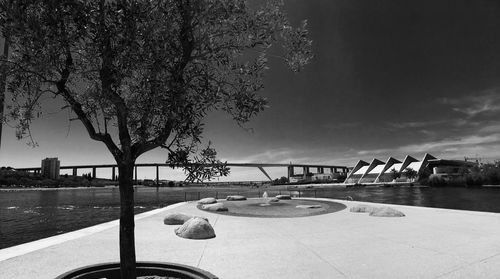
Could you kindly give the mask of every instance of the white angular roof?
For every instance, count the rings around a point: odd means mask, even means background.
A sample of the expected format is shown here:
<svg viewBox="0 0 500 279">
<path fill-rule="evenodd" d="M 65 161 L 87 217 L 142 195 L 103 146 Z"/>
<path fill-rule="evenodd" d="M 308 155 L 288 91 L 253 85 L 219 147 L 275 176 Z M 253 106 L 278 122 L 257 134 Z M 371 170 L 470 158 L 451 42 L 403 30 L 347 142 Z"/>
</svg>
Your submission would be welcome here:
<svg viewBox="0 0 500 279">
<path fill-rule="evenodd" d="M 396 163 L 390 167 L 386 172 L 390 172 L 393 168 L 394 169 L 399 172 L 401 167 L 402 167 L 403 163 Z"/>
<path fill-rule="evenodd" d="M 412 162 L 407 166 L 405 170 L 408 169 L 412 169 L 418 172 L 419 172 L 422 166 L 423 162 L 422 161 L 418 161 L 416 162 Z"/>
<path fill-rule="evenodd" d="M 359 170 L 354 173 L 354 175 L 363 175 L 365 173 L 369 166 L 364 166 L 359 169 Z"/>
<path fill-rule="evenodd" d="M 369 173 L 370 174 L 378 174 L 383 171 L 383 170 L 385 166 L 385 164 L 381 164 L 383 165 L 378 165 L 372 169 Z"/>
</svg>

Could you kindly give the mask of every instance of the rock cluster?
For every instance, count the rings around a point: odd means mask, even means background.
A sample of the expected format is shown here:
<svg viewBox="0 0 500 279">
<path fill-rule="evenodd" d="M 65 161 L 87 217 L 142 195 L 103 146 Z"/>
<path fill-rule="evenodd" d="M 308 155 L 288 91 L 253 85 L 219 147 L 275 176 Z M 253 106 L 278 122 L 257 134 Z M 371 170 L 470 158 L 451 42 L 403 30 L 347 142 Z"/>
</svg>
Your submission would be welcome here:
<svg viewBox="0 0 500 279">
<path fill-rule="evenodd" d="M 191 219 L 193 216 L 188 215 L 180 213 L 170 213 L 166 215 L 164 219 L 164 224 L 169 225 L 180 225 L 184 224 L 187 220 Z"/>
<path fill-rule="evenodd" d="M 275 197 L 273 198 L 271 198 L 267 201 L 270 203 L 274 203 L 279 202 L 279 199 Z"/>
<path fill-rule="evenodd" d="M 216 199 L 212 197 L 207 197 L 209 198 L 204 198 L 199 200 L 198 203 L 199 204 L 212 204 L 217 203 L 217 200 Z"/>
<path fill-rule="evenodd" d="M 405 214 L 399 211 L 389 207 L 382 207 L 374 210 L 370 213 L 370 216 L 383 217 L 404 217 L 405 215 Z"/>
<path fill-rule="evenodd" d="M 175 233 L 180 237 L 191 239 L 209 239 L 215 237 L 215 233 L 213 228 L 210 224 L 207 218 L 195 216 L 192 216 L 180 213 L 170 213 L 165 216 L 164 220 L 164 224 L 169 225 L 183 225 L 175 229 Z"/>
<path fill-rule="evenodd" d="M 244 196 L 240 195 L 230 195 L 232 196 L 227 196 L 226 200 L 229 201 L 242 201 L 248 199 Z"/>
<path fill-rule="evenodd" d="M 180 227 L 175 230 L 176 235 L 183 238 L 192 239 L 209 239 L 215 237 L 215 233 L 213 228 L 207 220 L 203 218 L 199 217 L 193 217 L 187 221 Z"/>
<path fill-rule="evenodd" d="M 320 205 L 297 205 L 296 208 L 310 209 L 321 208 L 323 207 Z"/>
<path fill-rule="evenodd" d="M 354 206 L 350 208 L 350 212 L 369 213 L 369 216 L 380 217 L 403 217 L 406 215 L 405 214 L 401 212 L 390 207 L 376 207 L 364 205 L 360 205 L 358 206 Z"/>
<path fill-rule="evenodd" d="M 371 213 L 374 209 L 375 211 L 376 207 L 364 205 L 357 205 L 359 206 L 354 206 L 350 208 L 350 212 L 363 213 Z"/>
<path fill-rule="evenodd" d="M 212 204 L 206 204 L 201 206 L 201 209 L 209 211 L 228 211 L 228 208 L 222 203 L 216 203 Z"/>
</svg>

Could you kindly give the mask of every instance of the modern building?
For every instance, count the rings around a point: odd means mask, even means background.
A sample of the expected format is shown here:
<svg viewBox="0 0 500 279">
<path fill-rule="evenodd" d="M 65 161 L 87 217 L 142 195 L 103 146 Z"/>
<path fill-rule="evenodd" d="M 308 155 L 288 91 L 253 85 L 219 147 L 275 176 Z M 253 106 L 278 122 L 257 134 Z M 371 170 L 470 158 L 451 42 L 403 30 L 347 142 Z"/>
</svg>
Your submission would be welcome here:
<svg viewBox="0 0 500 279">
<path fill-rule="evenodd" d="M 429 161 L 429 167 L 432 171 L 432 176 L 436 176 L 445 180 L 451 180 L 462 177 L 464 174 L 468 173 L 469 169 L 479 164 L 478 163 L 467 161 L 453 160 L 449 160 L 438 159 Z"/>
<path fill-rule="evenodd" d="M 59 179 L 60 175 L 60 161 L 56 158 L 45 158 L 41 163 L 41 173 L 42 177 L 48 178 L 51 179 Z"/>
<path fill-rule="evenodd" d="M 439 159 L 429 154 L 425 154 L 421 160 L 418 160 L 408 154 L 402 161 L 390 156 L 385 162 L 375 158 L 369 163 L 360 159 L 348 174 L 344 183 L 373 183 L 396 182 L 411 182 L 417 180 L 420 175 L 426 170 L 431 174 L 439 176 L 446 179 L 462 176 L 475 164 L 470 162 L 455 160 L 447 160 Z"/>
</svg>

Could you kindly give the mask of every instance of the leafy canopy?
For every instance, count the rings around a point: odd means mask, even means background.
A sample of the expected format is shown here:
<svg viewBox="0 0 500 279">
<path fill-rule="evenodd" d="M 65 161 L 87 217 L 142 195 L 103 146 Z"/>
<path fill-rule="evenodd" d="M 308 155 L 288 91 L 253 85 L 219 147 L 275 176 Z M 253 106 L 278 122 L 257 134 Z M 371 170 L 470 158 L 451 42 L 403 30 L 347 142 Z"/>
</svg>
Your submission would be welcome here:
<svg viewBox="0 0 500 279">
<path fill-rule="evenodd" d="M 18 138 L 28 135 L 31 121 L 42 114 L 41 98 L 46 94 L 63 98 L 68 107 L 84 125 L 92 139 L 104 142 L 118 162 L 133 162 L 140 155 L 157 147 L 167 148 L 170 152 L 170 161 L 181 162 L 197 150 L 203 128 L 203 117 L 212 110 L 222 110 L 230 114 L 237 123 L 242 124 L 266 107 L 266 99 L 258 93 L 263 87 L 263 77 L 267 67 L 269 53 L 277 51 L 292 71 L 299 71 L 312 57 L 305 21 L 297 28 L 293 28 L 287 19 L 281 1 L 269 1 L 257 8 L 252 8 L 243 0 L 118 0 L 114 1 L 54 0 L 37 1 L 31 0 L 3 0 L 0 5 L 0 17 L 3 35 L 11 41 L 11 54 L 8 61 L 3 61 L 2 66 L 8 68 L 8 90 L 12 95 L 9 120 L 17 120 Z M 213 156 L 209 147 L 205 154 Z"/>
</svg>

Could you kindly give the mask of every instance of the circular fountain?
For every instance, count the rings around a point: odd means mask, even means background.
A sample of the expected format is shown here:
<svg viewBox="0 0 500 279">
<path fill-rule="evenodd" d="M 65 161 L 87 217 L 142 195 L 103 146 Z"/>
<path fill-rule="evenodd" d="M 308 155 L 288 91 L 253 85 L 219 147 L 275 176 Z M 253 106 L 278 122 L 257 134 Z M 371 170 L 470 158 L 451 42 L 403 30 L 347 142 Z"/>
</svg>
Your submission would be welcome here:
<svg viewBox="0 0 500 279">
<path fill-rule="evenodd" d="M 342 210 L 346 208 L 345 204 L 324 200 L 294 199 L 284 200 L 280 200 L 274 197 L 269 197 L 268 193 L 264 192 L 261 198 L 255 198 L 239 201 L 221 201 L 228 210 L 227 211 L 213 212 L 212 213 L 225 215 L 249 217 L 280 218 L 303 217 L 330 213 Z M 206 211 L 202 206 L 198 206 L 198 209 Z"/>
</svg>

